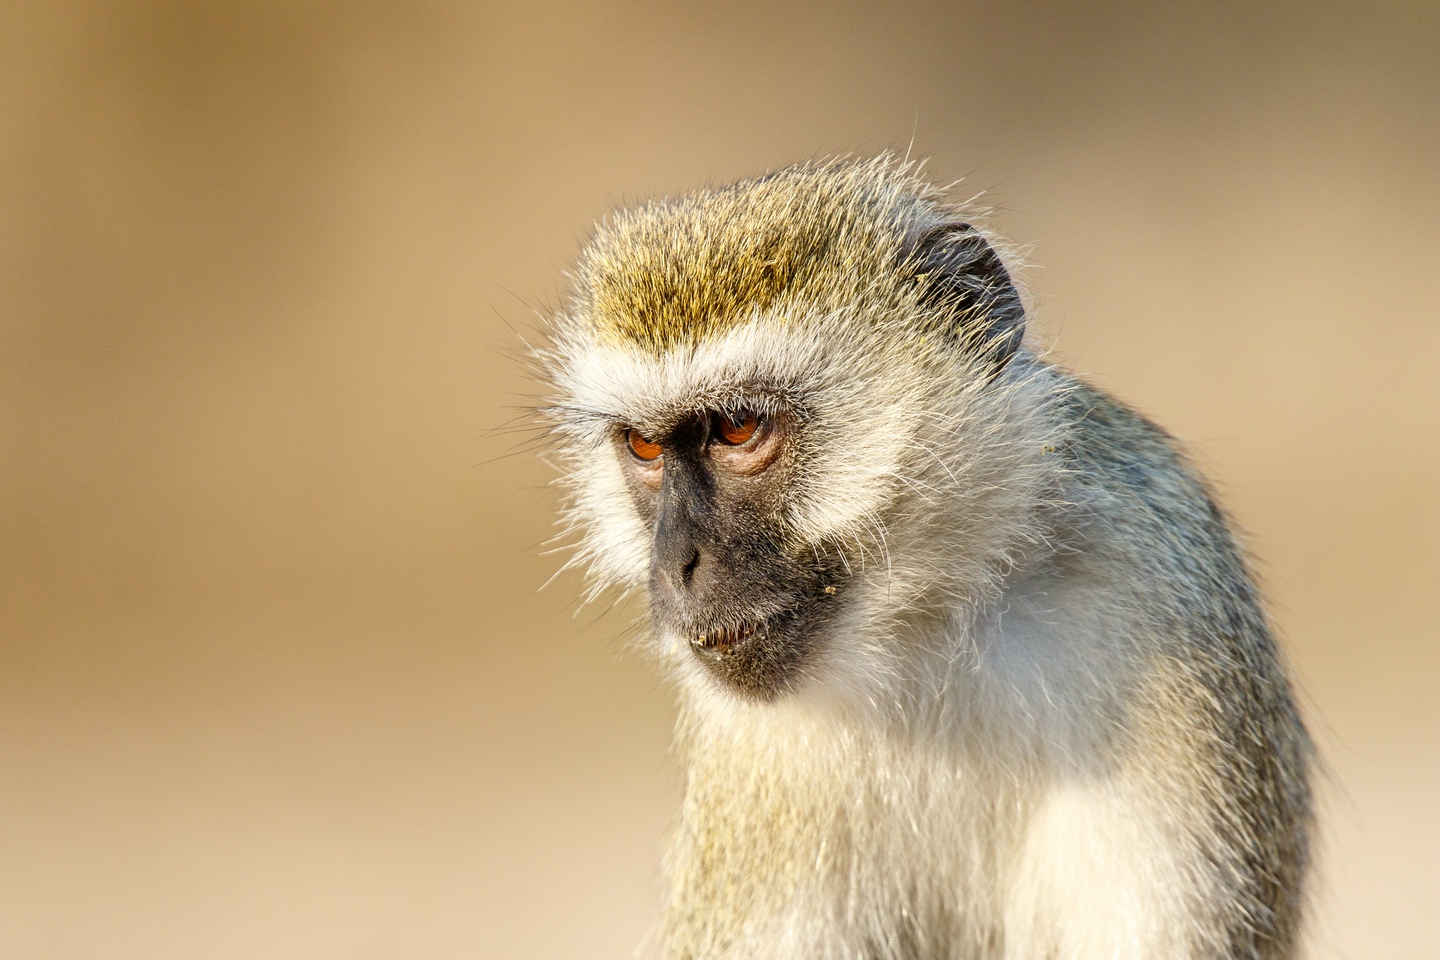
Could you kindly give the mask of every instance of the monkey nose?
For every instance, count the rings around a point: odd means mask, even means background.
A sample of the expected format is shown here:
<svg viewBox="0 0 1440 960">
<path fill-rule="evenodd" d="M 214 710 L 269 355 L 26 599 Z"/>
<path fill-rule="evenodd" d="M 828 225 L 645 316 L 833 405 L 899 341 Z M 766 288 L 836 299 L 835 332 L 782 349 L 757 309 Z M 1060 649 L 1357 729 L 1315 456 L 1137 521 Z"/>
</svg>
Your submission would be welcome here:
<svg viewBox="0 0 1440 960">
<path fill-rule="evenodd" d="M 678 557 L 667 563 L 658 564 L 658 573 L 664 585 L 671 591 L 678 594 L 688 594 L 693 590 L 695 582 L 695 574 L 701 563 L 701 555 L 699 549 L 692 549 L 687 556 Z"/>
<path fill-rule="evenodd" d="M 699 549 L 695 549 L 690 557 L 681 568 L 679 572 L 680 581 L 684 587 L 689 588 L 693 582 L 695 577 L 695 573 L 701 562 L 701 555 Z"/>
</svg>

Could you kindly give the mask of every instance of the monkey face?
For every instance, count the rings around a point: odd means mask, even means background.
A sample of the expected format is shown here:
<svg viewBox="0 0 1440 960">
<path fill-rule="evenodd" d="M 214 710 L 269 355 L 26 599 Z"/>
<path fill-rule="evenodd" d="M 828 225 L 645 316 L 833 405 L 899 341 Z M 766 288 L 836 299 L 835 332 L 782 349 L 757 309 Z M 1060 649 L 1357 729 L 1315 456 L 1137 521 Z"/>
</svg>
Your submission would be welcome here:
<svg viewBox="0 0 1440 960">
<path fill-rule="evenodd" d="M 997 575 L 1025 537 L 1044 449 L 1015 410 L 1044 402 L 1022 355 L 1024 309 L 1005 266 L 983 235 L 910 174 L 885 162 L 808 166 L 619 214 L 600 229 L 581 260 L 571 303 L 553 319 L 550 344 L 538 352 L 555 396 L 546 414 L 559 439 L 564 524 L 576 535 L 574 564 L 588 569 L 592 596 L 608 587 L 648 591 L 656 651 L 681 683 L 757 704 L 812 689 L 873 703 L 888 680 L 906 672 L 907 644 L 920 643 L 959 605 L 974 606 L 993 593 Z"/>
<path fill-rule="evenodd" d="M 652 611 L 660 628 L 686 641 L 693 655 L 719 681 L 743 696 L 768 700 L 795 686 L 817 642 L 818 629 L 838 602 L 839 565 L 821 551 L 793 549 L 794 537 L 783 519 L 786 493 L 796 470 L 799 417 L 791 410 L 738 409 L 726 412 L 708 411 L 686 418 L 659 437 L 648 437 L 630 427 L 615 436 L 637 508 L 652 530 L 648 580 Z"/>
</svg>

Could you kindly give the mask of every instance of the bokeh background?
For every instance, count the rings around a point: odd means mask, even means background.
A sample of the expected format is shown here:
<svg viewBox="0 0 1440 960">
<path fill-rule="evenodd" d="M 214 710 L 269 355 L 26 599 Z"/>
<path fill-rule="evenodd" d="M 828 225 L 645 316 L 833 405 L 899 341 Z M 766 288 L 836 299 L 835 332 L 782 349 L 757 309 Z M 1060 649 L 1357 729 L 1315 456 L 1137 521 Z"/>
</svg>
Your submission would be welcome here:
<svg viewBox="0 0 1440 960">
<path fill-rule="evenodd" d="M 997 203 L 993 226 L 1029 248 L 1036 333 L 1056 354 L 1186 438 L 1249 534 L 1329 769 L 1313 957 L 1434 958 L 1440 938 L 1440 186 L 1440 7 L 1432 3 L 556 3 L 70 2 L 7 5 L 0 35 L 0 956 L 8 958 L 627 958 L 656 913 L 659 855 L 679 794 L 667 745 L 672 696 L 623 642 L 627 613 L 576 609 L 574 577 L 538 589 L 561 560 L 541 553 L 554 504 L 547 470 L 504 427 L 535 391 L 510 353 L 564 289 L 564 273 L 593 221 L 617 205 L 820 155 L 899 149 Z"/>
</svg>

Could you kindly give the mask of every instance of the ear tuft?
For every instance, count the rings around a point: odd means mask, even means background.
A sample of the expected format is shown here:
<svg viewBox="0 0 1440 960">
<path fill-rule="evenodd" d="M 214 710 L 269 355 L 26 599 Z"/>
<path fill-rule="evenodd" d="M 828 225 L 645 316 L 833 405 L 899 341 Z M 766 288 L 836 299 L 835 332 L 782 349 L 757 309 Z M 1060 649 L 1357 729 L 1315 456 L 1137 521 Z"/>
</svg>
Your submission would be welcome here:
<svg viewBox="0 0 1440 960">
<path fill-rule="evenodd" d="M 910 249 L 906 258 L 922 286 L 921 302 L 938 314 L 946 334 L 965 344 L 973 345 L 994 361 L 998 370 L 1017 352 L 1023 338 L 1025 316 L 1021 297 L 1001 259 L 979 231 L 968 223 L 948 223 L 926 230 Z"/>
</svg>

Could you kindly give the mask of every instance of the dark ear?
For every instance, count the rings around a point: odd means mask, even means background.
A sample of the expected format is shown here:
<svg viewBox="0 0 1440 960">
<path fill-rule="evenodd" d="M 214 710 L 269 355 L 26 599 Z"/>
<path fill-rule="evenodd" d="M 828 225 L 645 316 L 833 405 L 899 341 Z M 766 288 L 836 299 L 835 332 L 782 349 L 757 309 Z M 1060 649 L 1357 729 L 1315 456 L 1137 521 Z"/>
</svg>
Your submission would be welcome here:
<svg viewBox="0 0 1440 960">
<path fill-rule="evenodd" d="M 907 258 L 921 287 L 921 303 L 935 311 L 945 332 L 961 342 L 978 347 L 1000 367 L 1007 363 L 1022 343 L 1025 317 L 1021 298 L 1001 260 L 977 229 L 966 223 L 951 223 L 930 228 L 910 247 Z"/>
</svg>

